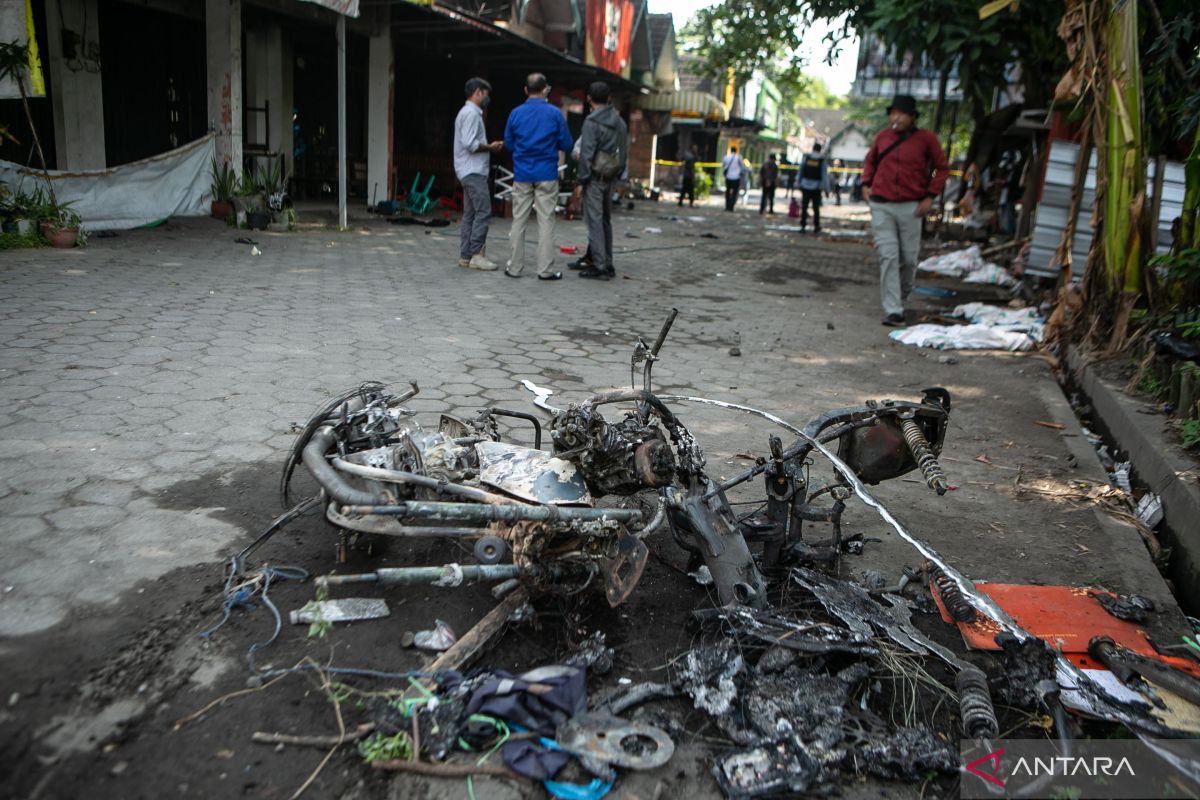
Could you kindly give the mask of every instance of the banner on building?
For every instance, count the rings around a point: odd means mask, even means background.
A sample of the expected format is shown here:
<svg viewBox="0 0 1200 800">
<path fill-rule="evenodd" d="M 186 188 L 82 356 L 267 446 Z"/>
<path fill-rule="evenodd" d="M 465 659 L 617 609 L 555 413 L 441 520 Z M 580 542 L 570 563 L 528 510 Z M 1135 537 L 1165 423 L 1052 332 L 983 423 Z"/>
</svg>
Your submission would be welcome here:
<svg viewBox="0 0 1200 800">
<path fill-rule="evenodd" d="M 215 155 L 215 136 L 210 134 L 177 149 L 155 156 L 104 170 L 60 172 L 49 171 L 58 203 L 71 203 L 70 207 L 79 214 L 87 231 L 125 230 L 161 222 L 172 216 L 208 216 L 211 210 L 211 164 Z M 0 160 L 0 180 L 15 191 L 31 192 L 45 186 L 45 178 L 40 170 Z"/>
<path fill-rule="evenodd" d="M 25 97 L 45 97 L 45 83 L 36 40 L 31 0 L 21 2 L 0 2 L 0 45 L 22 47 L 28 43 L 25 68 L 23 72 L 24 92 Z M 21 97 L 22 93 L 15 80 L 10 77 L 0 81 L 0 99 L 12 99 Z"/>
<path fill-rule="evenodd" d="M 359 17 L 359 0 L 302 0 L 302 1 L 316 4 L 330 9 L 342 15 L 355 18 Z"/>
<path fill-rule="evenodd" d="M 585 62 L 628 79 L 631 71 L 631 45 L 633 28 L 635 20 L 635 8 L 632 0 L 586 0 L 586 41 Z"/>
</svg>

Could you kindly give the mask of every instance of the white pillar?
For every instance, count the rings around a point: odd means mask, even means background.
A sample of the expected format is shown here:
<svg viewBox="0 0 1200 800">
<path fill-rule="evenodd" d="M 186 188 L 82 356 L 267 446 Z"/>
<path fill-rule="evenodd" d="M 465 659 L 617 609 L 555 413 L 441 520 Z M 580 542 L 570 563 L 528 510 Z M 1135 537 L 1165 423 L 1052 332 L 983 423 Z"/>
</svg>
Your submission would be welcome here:
<svg viewBox="0 0 1200 800">
<path fill-rule="evenodd" d="M 393 192 L 392 179 L 394 76 L 393 48 L 388 17 L 385 8 L 378 28 L 369 41 L 367 98 L 368 104 L 367 139 L 367 203 L 373 203 L 392 199 Z"/>
<path fill-rule="evenodd" d="M 652 190 L 656 186 L 657 160 L 657 154 L 658 134 L 652 134 L 651 152 L 650 159 L 650 173 L 648 186 Z"/>
<path fill-rule="evenodd" d="M 45 4 L 46 15 L 50 90 L 53 108 L 57 168 L 61 170 L 88 169 L 103 169 L 106 165 L 98 15 L 96 0 L 62 0 Z M 64 53 L 64 38 L 70 38 L 74 53 Z"/>
<path fill-rule="evenodd" d="M 241 11 L 241 0 L 206 0 L 207 77 L 209 126 L 216 134 L 217 160 L 230 164 L 240 173 L 243 165 L 243 134 Z"/>
<path fill-rule="evenodd" d="M 339 228 L 344 229 L 348 227 L 347 198 L 348 166 L 347 162 L 346 75 L 346 22 L 344 14 L 337 17 L 336 35 L 337 43 L 337 149 L 338 171 L 338 212 Z"/>
</svg>

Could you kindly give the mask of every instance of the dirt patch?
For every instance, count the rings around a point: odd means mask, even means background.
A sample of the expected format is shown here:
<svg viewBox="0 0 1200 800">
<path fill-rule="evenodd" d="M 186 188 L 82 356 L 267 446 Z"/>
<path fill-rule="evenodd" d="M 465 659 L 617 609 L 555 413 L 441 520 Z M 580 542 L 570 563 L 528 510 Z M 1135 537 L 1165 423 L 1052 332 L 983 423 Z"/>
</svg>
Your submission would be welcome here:
<svg viewBox="0 0 1200 800">
<path fill-rule="evenodd" d="M 815 291 L 822 292 L 835 292 L 840 285 L 866 285 L 871 282 L 863 278 L 848 276 L 844 274 L 824 273 L 819 271 L 786 264 L 772 264 L 761 268 L 755 272 L 755 278 L 760 282 L 772 285 L 784 285 L 796 279 L 808 281 L 815 285 Z"/>
</svg>

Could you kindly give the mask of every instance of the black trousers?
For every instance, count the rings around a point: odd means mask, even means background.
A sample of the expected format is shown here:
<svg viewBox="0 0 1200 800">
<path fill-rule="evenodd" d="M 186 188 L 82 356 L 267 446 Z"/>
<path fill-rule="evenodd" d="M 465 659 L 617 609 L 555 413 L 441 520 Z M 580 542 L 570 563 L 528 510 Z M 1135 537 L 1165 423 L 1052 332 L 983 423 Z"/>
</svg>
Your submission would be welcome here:
<svg viewBox="0 0 1200 800">
<path fill-rule="evenodd" d="M 679 201 L 679 205 L 682 207 L 685 196 L 689 201 L 690 206 L 694 206 L 695 196 L 694 179 L 690 181 L 684 180 L 682 186 Z"/>
<path fill-rule="evenodd" d="M 725 211 L 733 211 L 736 203 L 741 183 L 740 179 L 726 179 L 725 198 Z"/>
<path fill-rule="evenodd" d="M 808 208 L 811 201 L 813 209 L 813 216 L 814 232 L 820 232 L 820 208 L 822 200 L 821 190 L 817 189 L 801 189 L 801 204 L 800 225 L 801 229 L 805 228 L 807 224 Z"/>
<path fill-rule="evenodd" d="M 774 211 L 774 199 L 776 187 L 772 186 L 763 186 L 761 190 L 762 194 L 760 205 L 760 215 L 769 210 L 773 215 Z"/>
</svg>

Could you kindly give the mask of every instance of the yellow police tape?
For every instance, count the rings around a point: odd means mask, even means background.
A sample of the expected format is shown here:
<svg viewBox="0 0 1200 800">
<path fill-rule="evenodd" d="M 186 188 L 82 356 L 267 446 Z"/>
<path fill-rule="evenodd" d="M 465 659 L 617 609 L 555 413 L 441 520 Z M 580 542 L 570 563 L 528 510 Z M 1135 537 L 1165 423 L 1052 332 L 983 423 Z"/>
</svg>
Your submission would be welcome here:
<svg viewBox="0 0 1200 800">
<path fill-rule="evenodd" d="M 829 172 L 850 173 L 860 173 L 863 171 L 861 167 L 833 167 L 831 166 L 827 168 Z M 654 163 L 660 166 L 683 166 L 683 161 L 658 159 Z M 719 168 L 723 165 L 719 162 L 696 162 L 696 166 L 703 168 Z M 800 169 L 800 165 L 794 164 L 787 164 L 779 163 L 780 170 L 796 170 Z M 959 177 L 963 174 L 961 170 L 956 170 L 952 169 L 947 172 L 951 176 Z M 750 168 L 753 169 L 757 166 L 752 163 Z"/>
<path fill-rule="evenodd" d="M 828 171 L 832 172 L 855 173 L 861 173 L 863 169 L 856 167 L 829 167 Z M 658 159 L 654 162 L 660 166 L 683 166 L 683 161 Z M 719 162 L 696 162 L 696 166 L 703 168 L 719 168 L 723 165 Z M 779 163 L 778 165 L 781 170 L 796 170 L 800 169 L 800 165 Z M 761 166 L 751 163 L 751 169 Z"/>
</svg>

